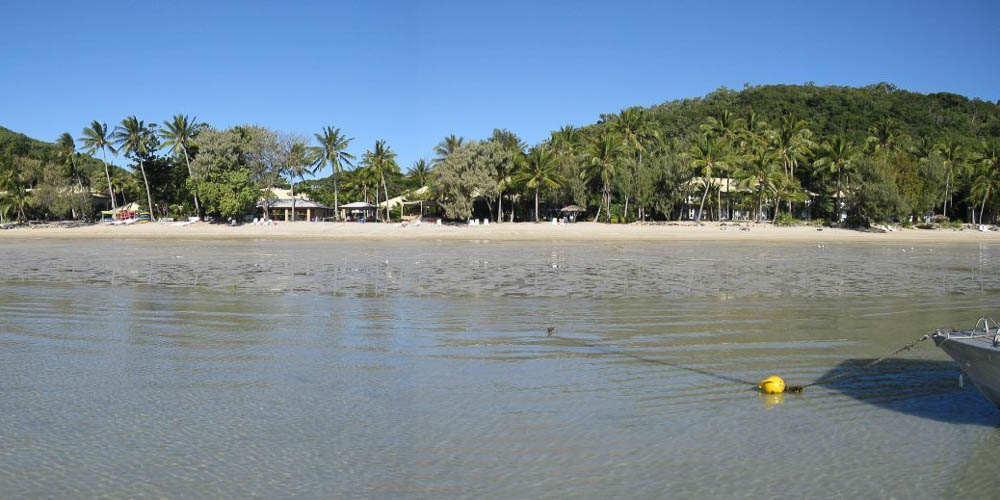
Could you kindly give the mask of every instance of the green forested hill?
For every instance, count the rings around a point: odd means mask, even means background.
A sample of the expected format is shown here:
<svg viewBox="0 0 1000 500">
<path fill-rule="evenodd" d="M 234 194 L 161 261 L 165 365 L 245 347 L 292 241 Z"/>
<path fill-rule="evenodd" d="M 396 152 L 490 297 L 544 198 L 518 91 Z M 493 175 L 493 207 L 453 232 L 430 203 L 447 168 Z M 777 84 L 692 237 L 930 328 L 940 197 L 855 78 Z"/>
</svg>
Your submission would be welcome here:
<svg viewBox="0 0 1000 500">
<path fill-rule="evenodd" d="M 31 138 L 21 133 L 16 132 L 0 126 L 0 155 L 19 156 L 25 156 L 40 159 L 56 154 L 57 147 L 54 143 L 50 143 Z"/>
<path fill-rule="evenodd" d="M 647 109 L 650 115 L 667 136 L 683 136 L 698 133 L 698 128 L 708 117 L 720 115 L 727 110 L 738 116 L 744 116 L 752 110 L 773 125 L 785 114 L 806 121 L 813 133 L 822 136 L 841 135 L 852 141 L 863 143 L 870 133 L 870 129 L 886 117 L 895 121 L 901 133 L 911 137 L 941 137 L 950 135 L 968 139 L 1000 137 L 1000 105 L 951 93 L 922 94 L 899 89 L 887 82 L 863 87 L 800 85 L 765 85 L 736 90 L 722 88 L 703 97 L 670 101 Z M 604 115 L 604 121 L 613 115 Z"/>
<path fill-rule="evenodd" d="M 491 137 L 471 141 L 451 135 L 434 148 L 438 157 L 403 175 L 388 144 L 380 140 L 383 152 L 358 151 L 362 146 L 343 141 L 341 154 L 356 157 L 355 168 L 341 172 L 335 184 L 332 177 L 307 181 L 300 187 L 320 201 L 376 199 L 428 184 L 449 218 L 469 218 L 474 193 L 480 193 L 475 210 L 497 217 L 527 220 L 569 204 L 585 206 L 588 216 L 618 221 L 685 218 L 707 219 L 850 218 L 860 224 L 890 220 L 904 221 L 937 213 L 974 223 L 1000 219 L 1000 104 L 948 93 L 920 94 L 883 83 L 863 87 L 800 85 L 748 86 L 741 90 L 722 88 L 703 97 L 674 100 L 646 108 L 635 107 L 602 115 L 596 123 L 577 128 L 565 126 L 537 145 L 526 144 L 512 131 L 495 129 Z M 67 154 L 73 145 L 43 142 L 0 127 L 0 208 L 0 215 L 19 218 L 80 216 L 89 210 L 85 203 L 66 203 L 61 194 L 82 186 L 101 192 L 108 190 L 103 164 L 85 153 Z M 192 186 L 205 181 L 195 167 L 191 183 L 187 155 L 163 147 L 166 131 L 131 117 L 117 127 L 138 123 L 146 152 L 126 154 L 133 172 L 110 168 L 111 183 L 123 201 L 151 198 L 157 214 L 191 215 Z M 316 164 L 316 159 L 293 155 L 280 133 L 257 126 L 266 141 L 248 142 L 248 126 L 237 126 L 228 131 L 239 147 L 221 152 L 220 164 L 245 173 L 247 193 L 294 180 L 292 165 Z M 199 132 L 212 128 L 199 126 L 186 131 L 192 165 L 199 165 Z M 67 130 L 80 130 L 84 124 L 67 124 Z M 348 138 L 351 124 L 339 124 Z M 299 152 L 316 152 L 299 143 Z"/>
</svg>

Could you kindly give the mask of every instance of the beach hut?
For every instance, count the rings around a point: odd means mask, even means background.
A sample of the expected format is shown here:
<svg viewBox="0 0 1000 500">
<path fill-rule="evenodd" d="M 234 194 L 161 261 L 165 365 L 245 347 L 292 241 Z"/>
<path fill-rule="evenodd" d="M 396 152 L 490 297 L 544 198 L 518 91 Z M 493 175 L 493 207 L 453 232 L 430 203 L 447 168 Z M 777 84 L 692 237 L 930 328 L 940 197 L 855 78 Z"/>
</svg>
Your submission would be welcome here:
<svg viewBox="0 0 1000 500">
<path fill-rule="evenodd" d="M 366 202 L 359 201 L 341 205 L 339 207 L 346 220 L 366 220 L 372 216 L 377 207 L 376 206 Z M 350 213 L 350 217 L 346 216 Z"/>
<path fill-rule="evenodd" d="M 575 222 L 577 218 L 581 213 L 585 212 L 585 209 L 579 206 L 575 205 L 571 205 L 564 207 L 560 210 L 560 214 L 566 217 L 568 222 Z"/>
<path fill-rule="evenodd" d="M 292 214 L 294 209 L 294 219 L 298 221 L 318 221 L 330 216 L 334 213 L 331 208 L 321 203 L 311 200 L 300 198 L 297 196 L 294 200 L 290 198 L 271 200 L 267 202 L 267 206 L 269 214 L 272 219 L 281 219 L 287 222 L 292 220 Z M 261 213 L 257 215 L 262 216 L 264 202 L 260 202 L 257 206 Z"/>
</svg>

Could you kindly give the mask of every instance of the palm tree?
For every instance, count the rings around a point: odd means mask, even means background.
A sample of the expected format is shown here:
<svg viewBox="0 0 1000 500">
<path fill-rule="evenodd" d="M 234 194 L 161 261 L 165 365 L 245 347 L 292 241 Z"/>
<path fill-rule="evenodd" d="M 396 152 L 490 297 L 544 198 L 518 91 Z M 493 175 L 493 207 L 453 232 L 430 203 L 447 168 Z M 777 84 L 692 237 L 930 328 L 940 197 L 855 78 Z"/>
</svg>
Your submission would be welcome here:
<svg viewBox="0 0 1000 500">
<path fill-rule="evenodd" d="M 117 152 L 111 143 L 107 125 L 94 120 L 90 127 L 85 127 L 82 132 L 83 136 L 80 140 L 83 144 L 87 153 L 93 154 L 100 150 L 102 153 L 111 202 L 112 209 L 116 210 L 117 207 L 113 191 L 110 172 L 106 158 L 106 153 L 109 149 L 113 154 L 117 154 Z"/>
<path fill-rule="evenodd" d="M 643 153 L 647 152 L 643 144 L 646 140 L 657 135 L 655 130 L 651 126 L 643 109 L 638 107 L 621 110 L 614 123 L 616 130 L 623 138 L 627 146 L 633 153 L 636 159 L 634 177 L 638 178 L 638 172 L 642 169 Z M 624 210 L 626 219 L 628 217 L 629 195 L 626 193 Z"/>
<path fill-rule="evenodd" d="M 581 135 L 580 130 L 570 125 L 565 125 L 557 131 L 552 132 L 549 142 L 556 153 L 564 158 L 571 156 L 575 151 L 577 145 L 581 139 Z"/>
<path fill-rule="evenodd" d="M 726 110 L 717 116 L 709 116 L 699 128 L 705 135 L 721 138 L 728 142 L 734 141 L 743 125 L 742 119 L 737 118 L 732 112 Z"/>
<path fill-rule="evenodd" d="M 385 200 L 388 201 L 389 197 L 387 190 L 386 175 L 397 174 L 401 171 L 395 161 L 396 155 L 386 144 L 385 140 L 377 140 L 373 150 L 366 151 L 362 161 L 372 174 L 382 186 L 382 191 L 385 195 Z M 390 222 L 390 208 L 388 203 L 386 203 L 385 212 L 385 222 Z M 378 187 L 376 183 L 376 206 L 380 203 L 378 195 Z"/>
<path fill-rule="evenodd" d="M 1000 143 L 984 141 L 974 157 L 975 169 L 971 187 L 971 194 L 976 198 L 982 197 L 981 206 L 979 212 L 979 223 L 982 224 L 986 205 L 990 196 L 1000 189 Z M 973 202 L 973 223 L 975 223 L 975 202 Z"/>
<path fill-rule="evenodd" d="M 539 187 L 544 186 L 550 188 L 558 188 L 564 181 L 557 171 L 558 167 L 555 154 L 548 147 L 540 146 L 532 149 L 527 156 L 523 168 L 514 178 L 514 182 L 534 190 L 535 212 L 535 221 L 539 222 Z"/>
<path fill-rule="evenodd" d="M 130 156 L 138 163 L 145 186 L 148 207 L 151 219 L 156 220 L 151 193 L 147 176 L 144 167 L 142 156 L 152 152 L 148 150 L 149 139 L 154 136 L 155 123 L 151 123 L 147 126 L 133 115 L 126 118 L 114 130 L 112 137 L 118 147 L 126 156 Z"/>
<path fill-rule="evenodd" d="M 941 155 L 947 169 L 947 172 L 942 214 L 947 215 L 949 205 L 952 205 L 951 201 L 952 195 L 951 191 L 956 173 L 961 172 L 964 165 L 965 157 L 965 152 L 961 143 L 954 137 L 950 137 L 936 147 Z"/>
<path fill-rule="evenodd" d="M 81 195 L 86 195 L 79 170 L 76 161 L 76 152 L 75 141 L 69 132 L 64 132 L 59 137 L 56 142 L 58 149 L 58 155 L 60 159 L 67 168 L 69 172 L 69 176 L 75 180 Z M 75 202 L 71 207 L 72 218 L 75 220 L 78 216 Z"/>
<path fill-rule="evenodd" d="M 780 160 L 775 152 L 768 148 L 758 145 L 750 156 L 747 165 L 746 172 L 751 180 L 751 189 L 757 194 L 756 213 L 756 219 L 759 223 L 762 217 L 764 192 L 774 191 L 776 173 L 778 174 L 778 165 L 780 165 Z"/>
<path fill-rule="evenodd" d="M 169 121 L 165 122 L 165 128 L 159 131 L 160 137 L 164 140 L 163 145 L 169 148 L 172 153 L 177 153 L 179 149 L 184 156 L 190 179 L 194 178 L 190 163 L 189 150 L 189 146 L 200 128 L 197 122 L 197 118 L 190 119 L 185 115 L 181 114 L 177 114 Z M 200 204 L 196 188 L 193 197 L 196 213 L 199 218 L 201 217 Z"/>
<path fill-rule="evenodd" d="M 78 186 L 82 189 L 83 185 L 81 177 L 76 162 L 76 154 L 75 141 L 68 132 L 64 132 L 59 137 L 56 142 L 60 152 L 60 156 L 70 171 L 70 175 L 76 180 Z"/>
<path fill-rule="evenodd" d="M 296 177 L 303 181 L 305 174 L 314 175 L 319 163 L 316 159 L 311 157 L 309 150 L 305 142 L 299 141 L 294 141 L 289 147 L 287 153 L 286 170 L 289 175 L 292 201 L 292 208 L 291 221 L 295 222 L 296 206 L 296 198 L 294 192 L 295 181 Z"/>
<path fill-rule="evenodd" d="M 496 173 L 498 184 L 498 202 L 497 223 L 502 222 L 504 212 L 502 203 L 506 189 L 512 184 L 512 179 L 523 161 L 524 151 L 527 145 L 514 132 L 504 129 L 494 129 L 490 140 L 499 145 L 506 155 L 506 159 L 496 164 Z M 512 205 L 510 219 L 513 223 L 514 210 Z"/>
<path fill-rule="evenodd" d="M 736 134 L 740 148 L 744 154 L 752 153 L 752 150 L 769 142 L 773 135 L 773 130 L 770 129 L 767 122 L 758 114 L 754 111 L 750 110 L 745 118 L 742 118 L 739 123 L 743 127 L 738 130 Z"/>
<path fill-rule="evenodd" d="M 717 172 L 727 170 L 730 165 L 730 155 L 727 145 L 723 139 L 715 136 L 703 135 L 691 147 L 688 154 L 691 160 L 691 165 L 696 171 L 700 171 L 704 186 L 704 190 L 701 200 L 696 222 L 700 222 L 709 188 L 713 184 L 712 179 Z"/>
<path fill-rule="evenodd" d="M 436 165 L 442 162 L 449 155 L 461 147 L 464 142 L 464 138 L 455 136 L 454 134 L 450 134 L 441 142 L 435 147 L 435 154 L 437 155 L 432 162 Z"/>
<path fill-rule="evenodd" d="M 11 209 L 16 210 L 18 220 L 22 222 L 27 221 L 27 216 L 25 210 L 28 204 L 30 198 L 30 194 L 16 174 L 14 168 L 0 171 L 0 214 Z"/>
<path fill-rule="evenodd" d="M 853 146 L 841 136 L 834 136 L 830 140 L 823 143 L 818 152 L 818 157 L 814 162 L 815 166 L 821 168 L 828 168 L 830 173 L 837 173 L 837 197 L 836 214 L 839 223 L 840 216 L 840 212 L 843 206 L 842 199 L 843 192 L 842 187 L 842 178 L 845 171 L 849 169 L 855 153 Z"/>
<path fill-rule="evenodd" d="M 623 150 L 623 142 L 621 137 L 613 131 L 605 130 L 599 135 L 594 137 L 588 145 L 587 150 L 587 163 L 583 173 L 584 178 L 593 183 L 599 183 L 601 187 L 601 203 L 593 221 L 598 221 L 603 207 L 607 209 L 607 219 L 610 223 L 610 190 L 611 182 L 615 176 L 618 166 L 618 162 Z"/>
<path fill-rule="evenodd" d="M 798 120 L 790 115 L 784 115 L 781 120 L 777 129 L 773 135 L 773 146 L 783 162 L 785 174 L 791 178 L 795 178 L 795 169 L 800 162 L 805 162 L 813 147 L 812 132 L 807 127 L 805 120 Z M 791 198 L 788 202 L 789 211 L 791 211 Z"/>
<path fill-rule="evenodd" d="M 331 164 L 334 189 L 334 202 L 335 220 L 339 221 L 340 214 L 339 207 L 338 177 L 343 169 L 343 165 L 353 166 L 351 162 L 356 157 L 345 150 L 354 138 L 348 138 L 340 132 L 339 128 L 325 127 L 321 134 L 314 134 L 320 146 L 311 148 L 317 161 L 317 167 L 321 167 L 327 163 Z"/>
<path fill-rule="evenodd" d="M 410 168 L 407 176 L 416 181 L 417 186 L 422 187 L 427 185 L 433 168 L 426 160 L 421 158 L 415 161 Z"/>
<path fill-rule="evenodd" d="M 875 126 L 869 128 L 869 136 L 867 141 L 872 147 L 872 152 L 889 151 L 895 149 L 899 132 L 899 125 L 893 118 L 887 117 L 883 117 L 878 120 Z"/>
</svg>

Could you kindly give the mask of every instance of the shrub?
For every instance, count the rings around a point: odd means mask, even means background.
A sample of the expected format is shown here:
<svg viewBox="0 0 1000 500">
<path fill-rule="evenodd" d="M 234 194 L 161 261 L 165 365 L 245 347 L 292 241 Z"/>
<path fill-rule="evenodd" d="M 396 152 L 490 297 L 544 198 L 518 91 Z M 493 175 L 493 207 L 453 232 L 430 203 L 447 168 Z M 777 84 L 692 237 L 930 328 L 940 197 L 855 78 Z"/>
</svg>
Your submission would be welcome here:
<svg viewBox="0 0 1000 500">
<path fill-rule="evenodd" d="M 791 215 L 792 214 L 786 213 L 781 213 L 776 217 L 774 221 L 774 225 L 779 226 L 792 226 L 796 225 L 800 222 Z"/>
</svg>

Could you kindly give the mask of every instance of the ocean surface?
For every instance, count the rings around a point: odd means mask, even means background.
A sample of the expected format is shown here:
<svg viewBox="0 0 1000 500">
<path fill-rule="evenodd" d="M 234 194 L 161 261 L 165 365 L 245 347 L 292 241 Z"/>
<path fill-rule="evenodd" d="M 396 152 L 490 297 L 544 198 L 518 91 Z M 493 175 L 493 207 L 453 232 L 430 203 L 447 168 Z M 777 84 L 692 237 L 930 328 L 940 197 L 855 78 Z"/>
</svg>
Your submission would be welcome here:
<svg viewBox="0 0 1000 500">
<path fill-rule="evenodd" d="M 989 497 L 1000 489 L 1000 412 L 970 384 L 960 385 L 958 366 L 928 341 L 868 370 L 850 371 L 940 327 L 969 328 L 983 314 L 1000 318 L 1000 246 L 981 244 L 892 244 L 632 243 L 129 240 L 39 240 L 0 238 L 0 497 L 152 497 L 587 498 L 884 498 Z M 752 389 L 755 382 L 774 373 L 797 385 L 820 381 L 803 393 L 764 397 Z"/>
</svg>

